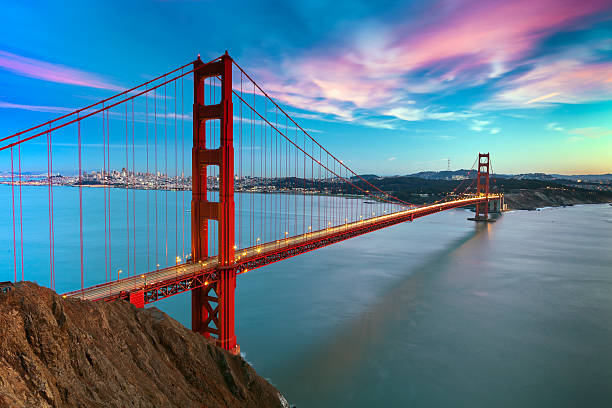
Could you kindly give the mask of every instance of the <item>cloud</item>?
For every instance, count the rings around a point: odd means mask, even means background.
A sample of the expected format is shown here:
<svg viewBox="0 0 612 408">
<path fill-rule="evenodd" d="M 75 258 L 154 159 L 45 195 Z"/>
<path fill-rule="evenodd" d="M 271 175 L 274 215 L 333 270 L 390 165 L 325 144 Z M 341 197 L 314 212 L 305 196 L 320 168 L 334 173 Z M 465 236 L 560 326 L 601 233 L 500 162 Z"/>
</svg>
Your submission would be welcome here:
<svg viewBox="0 0 612 408">
<path fill-rule="evenodd" d="M 238 115 L 233 115 L 233 121 L 234 125 L 239 127 L 239 123 L 242 122 L 243 126 L 247 125 L 264 126 L 270 126 L 264 120 L 257 116 L 252 119 L 248 116 L 244 114 L 242 118 Z M 295 133 L 289 131 L 298 131 L 301 137 L 302 133 L 302 129 L 292 125 L 287 124 L 285 127 L 284 118 L 278 125 L 277 129 L 281 133 L 285 135 L 291 139 Z M 321 133 L 321 131 L 316 129 L 302 127 L 308 133 Z M 185 115 L 186 120 L 192 121 L 191 115 Z M 272 124 L 276 126 L 276 122 L 268 120 Z M 176 115 L 179 120 L 181 119 L 181 115 Z"/>
<path fill-rule="evenodd" d="M 70 108 L 50 106 L 33 105 L 17 104 L 12 103 L 3 101 L 0 101 L 0 108 L 7 109 L 15 109 L 31 111 L 38 112 L 63 113 L 68 113 L 74 111 L 74 109 Z"/>
<path fill-rule="evenodd" d="M 326 121 L 330 120 L 326 118 L 319 114 L 315 113 L 308 113 L 302 112 L 291 111 L 287 112 L 290 117 L 294 118 L 298 118 L 314 120 L 320 120 Z"/>
<path fill-rule="evenodd" d="M 500 2 L 473 0 L 455 3 L 437 1 L 425 6 L 425 12 L 415 25 L 397 16 L 398 23 L 385 25 L 363 21 L 357 29 L 347 29 L 319 48 L 281 56 L 280 68 L 274 73 L 260 69 L 266 85 L 275 97 L 288 104 L 310 112 L 318 112 L 341 121 L 360 123 L 363 116 L 390 115 L 405 121 L 438 120 L 461 120 L 467 118 L 460 113 L 446 112 L 440 107 L 406 107 L 413 95 L 434 93 L 447 89 L 459 89 L 487 82 L 519 67 L 544 39 L 556 32 L 572 27 L 583 19 L 607 8 L 610 3 L 606 0 L 580 1 L 576 0 L 515 0 Z M 563 90 L 544 86 L 530 89 L 532 82 L 528 78 L 524 80 L 526 87 L 514 93 L 509 86 L 500 97 L 502 102 L 518 100 L 535 106 L 557 100 L 564 95 Z"/>
<path fill-rule="evenodd" d="M 562 131 L 565 129 L 556 122 L 552 122 L 548 124 L 547 123 L 546 129 L 550 131 Z"/>
<path fill-rule="evenodd" d="M 482 120 L 472 120 L 470 127 L 471 130 L 479 132 L 484 131 L 486 126 L 490 124 L 491 123 L 490 121 Z"/>
<path fill-rule="evenodd" d="M 108 82 L 96 75 L 73 68 L 25 57 L 15 54 L 0 50 L 0 68 L 18 75 L 42 80 L 50 82 L 67 84 L 116 91 L 121 91 L 125 89 Z"/>
<path fill-rule="evenodd" d="M 543 95 L 532 99 L 526 102 L 525 103 L 525 104 L 529 104 L 538 102 L 552 98 L 558 95 L 560 95 L 560 92 L 553 92 L 546 95 Z"/>
<path fill-rule="evenodd" d="M 383 112 L 385 115 L 392 116 L 401 120 L 406 121 L 436 120 L 445 121 L 454 121 L 461 120 L 477 116 L 477 114 L 470 112 L 451 112 L 453 111 L 444 112 L 434 111 L 429 108 L 422 109 L 409 106 L 405 107 L 397 107 L 389 109 Z"/>
<path fill-rule="evenodd" d="M 407 121 L 419 121 L 425 119 L 426 115 L 424 110 L 415 108 L 403 107 L 396 107 L 398 108 L 393 108 L 389 110 L 385 111 L 385 114 L 396 117 L 402 120 Z"/>
<path fill-rule="evenodd" d="M 391 161 L 392 161 L 396 160 L 396 157 L 390 157 L 386 160 Z"/>
<path fill-rule="evenodd" d="M 587 138 L 592 139 L 596 139 L 604 137 L 612 136 L 612 130 L 604 127 L 585 127 L 583 128 L 576 128 L 569 131 L 569 133 L 575 135 L 574 138 L 578 138 L 582 139 Z"/>
<path fill-rule="evenodd" d="M 359 118 L 354 121 L 354 123 L 365 126 L 374 128 L 390 130 L 394 130 L 400 128 L 395 120 L 376 119 L 378 118 L 371 119 L 363 118 Z"/>
<path fill-rule="evenodd" d="M 612 92 L 612 62 L 591 63 L 572 59 L 561 59 L 554 61 L 545 61 L 540 63 L 533 69 L 519 76 L 504 84 L 504 89 L 493 98 L 488 106 L 500 108 L 514 108 L 541 107 L 556 103 L 580 103 L 610 99 Z"/>
<path fill-rule="evenodd" d="M 472 119 L 469 126 L 470 130 L 477 132 L 487 132 L 493 135 L 500 133 L 501 129 L 498 127 L 489 127 L 492 123 L 492 121 L 484 120 Z"/>
<path fill-rule="evenodd" d="M 465 111 L 463 112 L 429 112 L 427 115 L 428 118 L 438 120 L 446 121 L 467 119 L 479 115 L 479 114 L 472 112 Z"/>
<path fill-rule="evenodd" d="M 134 111 L 134 121 L 138 123 L 146 123 L 153 124 L 156 117 L 160 126 L 162 125 L 164 120 L 169 124 L 173 125 L 175 120 L 183 120 L 191 122 L 192 118 L 191 114 L 183 114 L 171 112 L 164 113 L 162 112 L 149 112 L 147 118 L 147 113 L 142 111 Z M 4 101 L 0 101 L 0 109 L 12 109 L 36 112 L 55 113 L 62 114 L 74 112 L 76 109 L 72 108 L 40 105 L 18 104 Z M 125 121 L 125 114 L 118 111 L 108 111 L 107 109 L 106 114 L 110 115 L 110 118 L 121 121 Z M 95 112 L 101 108 L 101 104 L 99 106 L 82 111 L 81 115 L 83 115 Z M 89 118 L 97 117 L 101 117 L 102 113 L 98 113 Z M 238 121 L 240 118 L 235 116 L 233 120 Z M 128 119 L 131 120 L 131 113 L 128 113 Z M 317 130 L 308 129 L 311 132 L 317 132 Z M 75 119 L 77 116 L 73 116 L 69 119 Z M 295 129 L 295 127 L 289 127 L 289 129 Z M 245 118 L 242 120 L 246 121 L 249 120 Z"/>
<path fill-rule="evenodd" d="M 398 41 L 394 66 L 413 69 L 430 66 L 435 62 L 461 57 L 470 56 L 465 60 L 458 60 L 445 76 L 450 79 L 457 76 L 462 70 L 468 70 L 477 65 L 485 64 L 489 66 L 488 77 L 496 77 L 509 68 L 510 64 L 529 53 L 541 39 L 583 17 L 607 8 L 610 4 L 604 0 L 586 2 L 575 0 L 542 0 L 535 2 L 528 0 L 518 0 L 499 2 L 477 1 L 460 2 L 455 5 L 447 5 L 446 13 L 438 13 L 442 18 L 423 28 L 416 30 L 400 29 L 403 38 Z M 433 3 L 432 7 L 439 8 L 440 4 Z"/>
</svg>

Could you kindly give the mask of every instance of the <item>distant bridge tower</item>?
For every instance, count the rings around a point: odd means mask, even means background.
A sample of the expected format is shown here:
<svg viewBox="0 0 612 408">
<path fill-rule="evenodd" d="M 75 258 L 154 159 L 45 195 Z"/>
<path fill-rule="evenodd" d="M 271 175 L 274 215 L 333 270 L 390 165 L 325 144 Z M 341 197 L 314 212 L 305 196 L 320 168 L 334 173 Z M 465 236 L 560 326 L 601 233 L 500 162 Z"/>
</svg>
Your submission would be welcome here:
<svg viewBox="0 0 612 408">
<path fill-rule="evenodd" d="M 235 353 L 239 352 L 235 332 L 234 297 L 236 282 L 236 271 L 234 267 L 235 219 L 234 184 L 233 114 L 232 99 L 232 61 L 227 52 L 220 60 L 204 65 L 199 57 L 194 63 L 193 145 L 192 152 L 192 193 L 191 214 L 192 253 L 194 262 L 205 261 L 208 256 L 208 220 L 217 221 L 218 235 L 218 257 L 219 265 L 216 272 L 216 278 L 211 282 L 205 281 L 202 286 L 192 291 L 192 329 L 208 338 L 212 335 L 220 347 Z M 210 202 L 207 198 L 207 168 L 210 164 L 219 166 L 219 202 Z M 219 104 L 205 104 L 205 92 L 204 79 L 213 77 L 221 79 L 221 100 Z M 220 147 L 210 149 L 206 147 L 206 123 L 210 120 L 218 120 L 220 131 Z"/>
<path fill-rule="evenodd" d="M 489 187 L 490 153 L 479 153 L 477 179 L 477 194 L 482 195 L 489 196 Z M 476 205 L 476 212 L 475 221 L 488 221 L 489 205 L 488 199 L 487 201 Z"/>
</svg>

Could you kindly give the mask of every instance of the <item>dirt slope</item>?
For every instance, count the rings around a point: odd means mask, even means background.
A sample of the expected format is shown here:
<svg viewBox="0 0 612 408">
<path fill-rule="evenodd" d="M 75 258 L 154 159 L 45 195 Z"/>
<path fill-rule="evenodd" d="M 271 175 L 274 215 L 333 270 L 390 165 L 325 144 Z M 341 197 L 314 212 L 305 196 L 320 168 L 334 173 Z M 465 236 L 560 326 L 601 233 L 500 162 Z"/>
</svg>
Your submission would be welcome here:
<svg viewBox="0 0 612 408">
<path fill-rule="evenodd" d="M 276 389 L 262 378 L 240 357 L 234 356 L 215 346 L 156 309 L 138 309 L 125 302 L 107 303 L 82 301 L 75 299 L 63 299 L 50 290 L 28 282 L 17 284 L 14 290 L 6 294 L 0 293 L 0 407 L 208 407 L 289 407 Z"/>
</svg>

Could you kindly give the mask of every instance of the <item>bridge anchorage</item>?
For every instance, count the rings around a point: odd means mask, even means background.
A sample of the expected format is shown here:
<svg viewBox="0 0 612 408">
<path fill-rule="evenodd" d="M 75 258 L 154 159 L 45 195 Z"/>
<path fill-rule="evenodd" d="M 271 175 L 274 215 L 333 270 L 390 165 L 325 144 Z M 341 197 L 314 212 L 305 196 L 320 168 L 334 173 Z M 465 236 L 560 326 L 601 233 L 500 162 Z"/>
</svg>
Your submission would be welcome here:
<svg viewBox="0 0 612 408">
<path fill-rule="evenodd" d="M 0 155 L 11 163 L 11 174 L 0 181 L 10 186 L 12 201 L 13 272 L 16 283 L 18 268 L 24 281 L 24 259 L 48 257 L 50 287 L 55 290 L 56 270 L 80 271 L 80 288 L 62 295 L 94 301 L 125 300 L 139 307 L 182 293 L 191 292 L 192 329 L 233 353 L 240 353 L 235 330 L 235 284 L 240 274 L 348 239 L 449 209 L 476 206 L 475 221 L 489 221 L 489 214 L 503 209 L 503 196 L 490 189 L 490 154 L 478 154 L 477 176 L 465 178 L 441 200 L 417 206 L 384 191 L 362 177 L 326 149 L 302 127 L 227 53 L 210 61 L 194 60 L 130 89 L 44 123 L 0 139 Z M 38 196 L 49 209 L 49 248 L 39 248 L 40 225 L 30 229 L 22 212 L 21 185 L 46 186 L 47 194 Z M 65 166 L 78 166 L 78 175 L 61 177 L 53 168 L 53 145 L 59 147 Z M 192 120 L 191 180 L 186 176 L 184 152 L 189 150 L 189 131 L 183 124 Z M 32 173 L 26 166 L 31 162 L 37 168 L 47 155 L 47 173 L 23 180 L 21 176 Z M 80 251 L 74 252 L 74 242 L 54 239 L 56 230 L 79 237 Z M 77 281 L 77 277 L 63 276 L 59 281 L 63 288 Z M 103 228 L 88 228 L 91 219 L 103 220 Z M 62 196 L 75 199 L 54 201 L 54 185 Z M 29 229 L 38 231 L 34 240 L 23 239 Z M 0 291 L 10 290 L 12 285 L 0 282 Z M 193 99 L 188 83 L 193 73 Z M 192 115 L 186 114 L 184 107 L 192 104 Z M 56 253 L 76 255 L 56 257 Z M 13 171 L 14 152 L 17 163 Z"/>
</svg>

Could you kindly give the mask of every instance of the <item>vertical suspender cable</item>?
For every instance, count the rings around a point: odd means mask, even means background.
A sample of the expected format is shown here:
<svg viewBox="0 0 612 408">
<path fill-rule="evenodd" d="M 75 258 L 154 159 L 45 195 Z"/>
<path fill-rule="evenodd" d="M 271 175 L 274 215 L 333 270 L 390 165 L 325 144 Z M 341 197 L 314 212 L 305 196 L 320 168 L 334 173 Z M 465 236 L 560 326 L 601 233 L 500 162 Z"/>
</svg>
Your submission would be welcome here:
<svg viewBox="0 0 612 408">
<path fill-rule="evenodd" d="M 274 172 L 275 182 L 278 183 L 278 145 L 277 147 L 278 139 L 278 131 L 274 130 Z M 274 203 L 274 234 L 277 234 L 279 233 L 278 226 L 278 220 L 280 211 L 277 210 L 277 204 L 279 204 L 279 198 L 277 194 L 275 194 Z M 278 128 L 278 109 L 275 109 L 275 119 L 276 129 Z M 273 234 L 273 240 L 274 236 Z"/>
<path fill-rule="evenodd" d="M 127 260 L 127 276 L 130 277 L 130 234 L 129 211 L 129 190 L 130 186 L 129 181 L 129 166 L 128 143 L 128 107 L 126 101 L 125 106 L 125 114 L 124 118 L 125 122 L 125 156 L 126 160 L 125 171 L 125 180 L 126 202 L 126 238 L 127 246 L 126 244 Z"/>
<path fill-rule="evenodd" d="M 310 227 L 308 228 L 315 229 L 315 227 L 313 221 L 313 206 L 315 190 L 314 177 L 314 144 L 311 143 L 311 191 L 312 189 L 311 194 L 310 199 L 311 197 L 310 203 L 311 201 L 310 216 L 311 216 L 310 223 Z"/>
<path fill-rule="evenodd" d="M 164 188 L 165 206 L 164 207 L 165 217 L 165 265 L 168 266 L 168 191 L 167 186 L 168 172 L 168 168 L 167 137 L 167 86 L 164 82 L 164 160 L 165 165 L 164 178 Z M 166 78 L 164 75 L 164 81 L 166 83 Z"/>
<path fill-rule="evenodd" d="M 238 248 L 241 249 L 242 247 L 242 237 L 243 233 L 242 228 L 243 209 L 242 204 L 242 197 L 244 193 L 241 188 L 243 184 L 242 165 L 242 135 L 243 127 L 242 104 L 242 100 L 239 103 L 239 113 L 240 117 L 239 126 L 239 177 L 238 179 L 240 184 L 239 193 L 239 208 L 238 215 L 239 213 L 238 224 Z M 242 73 L 241 71 L 240 84 L 240 90 L 241 98 L 243 95 L 243 80 Z"/>
<path fill-rule="evenodd" d="M 254 124 L 253 109 L 250 110 L 251 116 L 251 127 L 250 139 L 251 145 L 251 163 L 250 161 L 251 168 L 250 175 L 251 179 L 251 183 L 254 183 L 255 170 L 254 155 L 254 135 L 255 131 Z M 250 242 L 250 246 L 253 246 L 255 242 L 254 232 L 255 228 L 254 219 L 254 214 L 255 210 L 254 205 L 254 194 L 252 191 L 250 194 L 250 223 L 251 229 Z M 253 106 L 255 106 L 255 85 L 253 85 Z"/>
<path fill-rule="evenodd" d="M 267 209 L 266 191 L 268 182 L 266 178 L 267 178 L 267 125 L 264 124 L 264 173 L 263 179 L 264 177 L 264 188 L 263 195 L 264 204 L 262 210 L 262 231 L 263 231 L 262 239 L 265 243 L 267 239 L 266 236 L 266 224 L 263 219 L 264 219 L 264 215 Z M 267 118 L 267 101 L 266 99 L 265 108 L 264 110 L 265 112 L 264 116 Z"/>
<path fill-rule="evenodd" d="M 298 157 L 301 156 L 302 158 L 300 165 L 300 169 L 297 171 L 301 170 L 301 176 L 303 188 L 300 199 L 301 205 L 302 206 L 300 212 L 302 220 L 302 224 L 301 233 L 306 233 L 306 224 L 305 220 L 306 214 L 306 176 L 305 178 L 306 170 L 306 160 L 305 155 L 303 150 L 296 148 Z M 296 145 L 299 146 L 298 141 L 299 137 L 296 133 Z"/>
<path fill-rule="evenodd" d="M 133 274 L 136 275 L 136 227 L 135 204 L 135 200 L 136 188 L 134 180 L 136 175 L 135 170 L 135 138 L 134 103 L 134 99 L 132 99 L 131 104 L 132 135 L 132 178 L 133 182 L 132 191 L 132 213 L 133 221 L 132 219 L 133 239 L 132 241 L 133 245 L 133 254 L 132 258 L 133 266 Z"/>
<path fill-rule="evenodd" d="M 19 202 L 20 224 L 20 239 L 21 271 L 21 280 L 24 281 L 24 264 L 23 243 L 23 219 L 22 214 L 23 216 L 22 197 L 22 187 L 21 189 L 22 183 L 21 164 L 20 143 L 18 146 L 18 161 L 19 183 Z M 20 134 L 18 137 L 18 141 L 20 141 Z"/>
<path fill-rule="evenodd" d="M 78 131 L 78 155 L 79 177 L 79 226 L 80 248 L 80 261 L 81 283 L 81 290 L 85 289 L 84 288 L 84 263 L 83 240 L 83 216 L 82 193 L 82 154 L 81 131 L 81 121 L 77 121 Z M 77 119 L 79 115 L 77 112 Z"/>
<path fill-rule="evenodd" d="M 49 196 L 48 200 L 49 210 L 49 226 L 50 258 L 50 287 L 53 289 L 55 285 L 54 280 L 54 250 L 53 233 L 54 229 L 53 224 L 53 197 L 52 184 L 53 186 L 52 177 L 52 143 L 51 134 L 49 130 L 47 133 L 48 161 L 48 192 Z"/>
<path fill-rule="evenodd" d="M 157 104 L 156 89 L 154 89 L 154 147 L 155 163 L 154 167 L 155 175 L 155 201 L 155 238 L 154 242 L 155 250 L 155 259 L 156 269 L 160 267 L 158 255 L 159 244 L 158 237 L 158 191 L 159 187 L 158 184 L 159 180 L 157 160 L 158 159 L 157 148 L 157 110 L 156 106 Z"/>
<path fill-rule="evenodd" d="M 289 196 L 288 192 L 289 182 L 289 147 L 287 141 L 285 141 L 285 175 L 284 173 L 285 181 L 285 186 L 287 191 L 285 191 L 285 237 L 286 239 L 289 229 Z M 286 116 L 285 125 L 285 133 L 288 134 L 288 121 Z"/>
<path fill-rule="evenodd" d="M 105 279 L 108 283 L 109 277 L 108 270 L 109 272 L 108 249 L 107 226 L 107 190 L 106 179 L 107 175 L 106 162 L 106 141 L 105 118 L 105 112 L 103 109 L 102 114 L 102 122 L 103 144 L 103 171 L 102 176 L 104 199 L 104 223 L 105 251 Z M 104 109 L 104 103 L 103 106 Z"/>
<path fill-rule="evenodd" d="M 294 135 L 295 140 L 290 143 L 290 149 L 294 149 L 295 154 L 291 153 L 295 164 L 292 164 L 292 171 L 296 180 L 294 184 L 296 190 L 299 186 L 299 149 L 297 148 L 298 140 L 297 127 Z M 299 231 L 298 224 L 299 223 L 298 216 L 298 191 L 294 191 L 293 196 L 294 200 L 293 204 L 294 210 L 294 215 L 293 219 L 294 225 L 294 231 L 293 235 L 299 235 Z"/>
<path fill-rule="evenodd" d="M 185 77 L 181 76 L 181 140 L 181 160 L 182 166 L 181 181 L 184 185 L 185 174 L 184 151 L 184 123 L 185 119 L 184 112 L 184 78 Z M 183 259 L 185 259 L 185 206 L 184 202 L 185 196 L 185 191 L 181 185 L 181 212 L 182 234 L 182 247 L 181 245 Z M 180 73 L 183 74 L 183 68 Z"/>
<path fill-rule="evenodd" d="M 49 262 L 50 270 L 49 268 L 50 274 L 50 287 L 53 288 L 53 270 L 52 249 L 51 216 L 51 182 L 50 159 L 50 153 L 49 132 L 47 132 L 47 164 L 48 169 L 47 173 L 48 193 L 48 208 L 49 230 Z"/>
<path fill-rule="evenodd" d="M 112 229 L 111 218 L 112 220 L 111 203 L 111 196 L 112 188 L 109 187 L 108 190 L 108 230 L 109 266 L 109 280 L 112 280 Z M 109 120 L 110 112 L 110 107 L 106 114 L 106 127 L 107 135 L 106 139 L 107 145 L 107 171 L 111 174 L 110 155 L 110 124 Z"/>
<path fill-rule="evenodd" d="M 16 236 L 15 213 L 15 208 L 14 185 L 14 175 L 13 154 L 13 150 L 12 146 L 10 150 L 11 158 L 11 184 L 12 206 L 12 214 L 13 236 L 13 247 L 14 269 L 14 282 L 17 283 L 17 264 L 16 241 Z"/>
<path fill-rule="evenodd" d="M 179 192 L 178 187 L 178 143 L 177 136 L 178 138 L 177 123 L 177 81 L 175 78 L 174 83 L 174 140 L 175 144 L 174 148 L 175 158 L 175 177 L 174 181 L 175 191 L 175 255 L 178 259 L 179 250 L 178 252 L 178 235 L 179 231 L 178 224 L 178 196 Z"/>
<path fill-rule="evenodd" d="M 147 185 L 146 192 L 146 222 L 145 220 L 146 228 L 147 250 L 146 252 L 147 266 L 146 270 L 147 272 L 151 271 L 150 266 L 150 220 L 149 213 L 150 215 L 149 192 L 149 188 Z M 146 149 L 146 174 L 147 180 L 150 176 L 149 171 L 149 136 L 148 113 L 148 92 L 146 92 L 145 95 L 145 127 Z M 148 91 L 147 85 L 144 89 Z"/>
</svg>

